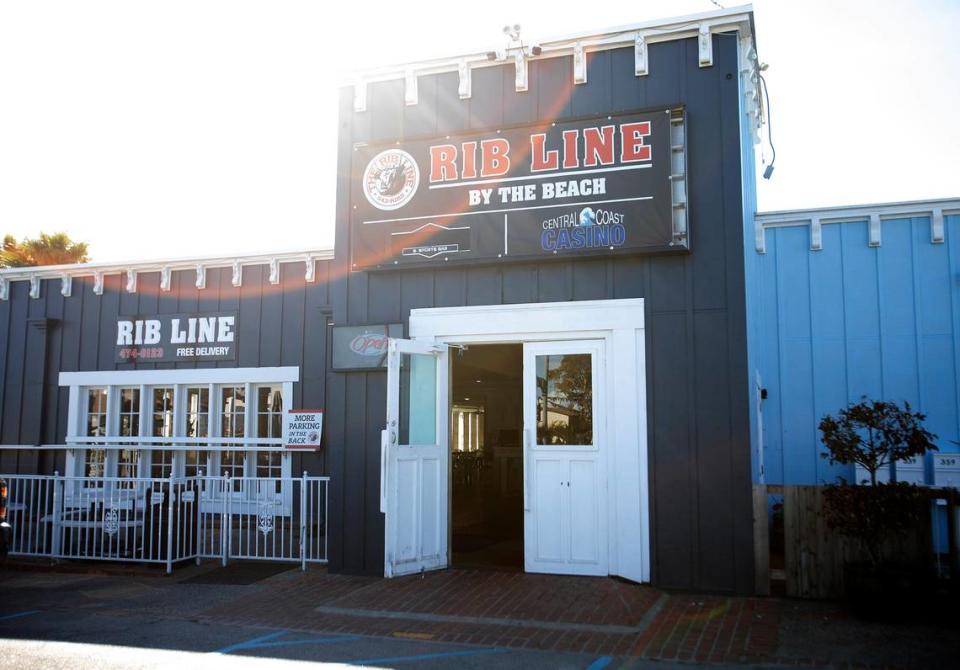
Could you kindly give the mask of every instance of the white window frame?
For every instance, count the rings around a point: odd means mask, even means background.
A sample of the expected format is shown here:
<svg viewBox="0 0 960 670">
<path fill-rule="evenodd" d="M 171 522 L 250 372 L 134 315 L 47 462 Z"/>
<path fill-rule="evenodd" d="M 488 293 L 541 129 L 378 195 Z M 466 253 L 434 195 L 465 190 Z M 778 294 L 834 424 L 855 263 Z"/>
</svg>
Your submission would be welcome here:
<svg viewBox="0 0 960 670">
<path fill-rule="evenodd" d="M 172 387 L 174 391 L 174 436 L 170 439 L 174 449 L 173 473 L 180 477 L 184 471 L 187 445 L 177 439 L 186 436 L 186 387 L 207 386 L 210 392 L 208 426 L 208 436 L 213 439 L 221 435 L 221 388 L 228 386 L 244 386 L 246 394 L 244 412 L 244 438 L 255 440 L 257 407 L 256 388 L 263 385 L 281 385 L 284 411 L 292 407 L 294 383 L 299 381 L 299 367 L 235 368 L 61 372 L 58 384 L 69 388 L 69 407 L 66 443 L 75 447 L 67 449 L 65 473 L 81 477 L 85 475 L 86 448 L 82 444 L 86 437 L 86 423 L 88 411 L 88 388 L 105 388 L 107 392 L 107 442 L 119 437 L 119 390 L 123 388 L 140 387 L 140 415 L 139 438 L 149 438 L 152 431 L 152 394 L 154 388 Z M 138 477 L 150 477 L 153 450 L 148 442 L 141 449 Z M 237 450 L 247 451 L 244 460 L 244 476 L 256 476 L 256 449 L 245 446 Z M 117 476 L 117 449 L 106 449 L 104 472 L 107 477 Z M 281 461 L 281 477 L 291 477 L 290 453 L 284 452 Z M 219 451 L 208 451 L 208 467 L 219 467 Z M 204 474 L 215 475 L 219 473 L 204 468 Z"/>
</svg>

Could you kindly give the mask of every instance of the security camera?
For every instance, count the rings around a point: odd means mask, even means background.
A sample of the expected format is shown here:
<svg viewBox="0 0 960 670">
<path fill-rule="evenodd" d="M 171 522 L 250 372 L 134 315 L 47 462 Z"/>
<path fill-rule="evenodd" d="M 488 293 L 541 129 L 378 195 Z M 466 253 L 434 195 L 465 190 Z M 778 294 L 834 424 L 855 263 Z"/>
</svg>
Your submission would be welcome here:
<svg viewBox="0 0 960 670">
<path fill-rule="evenodd" d="M 542 52 L 542 48 L 538 45 L 535 45 L 531 47 L 531 54 L 534 56 L 540 56 Z"/>
<path fill-rule="evenodd" d="M 521 27 L 519 24 L 514 24 L 513 26 L 507 25 L 503 27 L 503 33 L 509 37 L 512 41 L 518 41 L 520 33 Z"/>
</svg>

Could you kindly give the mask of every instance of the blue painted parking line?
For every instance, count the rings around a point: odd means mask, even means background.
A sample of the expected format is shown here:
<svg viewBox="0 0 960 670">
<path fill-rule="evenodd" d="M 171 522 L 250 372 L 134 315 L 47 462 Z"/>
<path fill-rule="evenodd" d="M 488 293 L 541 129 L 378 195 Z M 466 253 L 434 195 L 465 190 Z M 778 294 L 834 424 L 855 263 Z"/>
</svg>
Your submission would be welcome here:
<svg viewBox="0 0 960 670">
<path fill-rule="evenodd" d="M 601 670 L 609 665 L 613 661 L 613 657 L 609 656 L 601 656 L 596 659 L 588 666 L 587 670 Z"/>
<path fill-rule="evenodd" d="M 359 635 L 342 635 L 311 638 L 304 639 L 282 640 L 276 639 L 290 632 L 284 629 L 221 648 L 214 653 L 226 654 L 236 651 L 279 647 L 310 644 L 315 645 L 348 641 L 360 639 Z"/>
<path fill-rule="evenodd" d="M 231 645 L 218 650 L 214 653 L 229 653 L 236 650 L 250 648 L 254 647 L 258 644 L 277 638 L 287 633 L 287 630 L 280 630 L 262 636 Z"/>
<path fill-rule="evenodd" d="M 319 638 L 288 640 L 283 640 L 260 643 L 243 648 L 255 649 L 296 645 L 311 644 L 320 644 L 331 643 L 361 639 L 361 636 L 353 635 L 346 635 L 342 636 L 334 636 Z"/>
<path fill-rule="evenodd" d="M 0 621 L 3 621 L 18 618 L 40 613 L 40 610 L 31 610 L 29 611 L 19 612 L 6 615 L 0 615 Z"/>
<path fill-rule="evenodd" d="M 476 655 L 506 653 L 507 649 L 490 648 L 482 649 L 433 653 L 408 656 L 401 656 L 354 660 L 346 660 L 340 662 L 352 665 L 371 665 L 383 663 L 397 663 L 419 661 L 443 658 L 458 657 Z"/>
</svg>

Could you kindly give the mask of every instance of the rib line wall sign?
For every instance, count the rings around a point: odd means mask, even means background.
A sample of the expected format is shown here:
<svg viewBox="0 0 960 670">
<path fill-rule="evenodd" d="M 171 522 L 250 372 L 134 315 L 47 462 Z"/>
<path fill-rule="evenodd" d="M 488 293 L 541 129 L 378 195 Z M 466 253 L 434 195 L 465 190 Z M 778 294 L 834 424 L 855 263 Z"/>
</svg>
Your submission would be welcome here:
<svg viewBox="0 0 960 670">
<path fill-rule="evenodd" d="M 627 114 L 380 145 L 354 146 L 351 215 L 352 269 L 383 269 L 409 265 L 444 265 L 454 262 L 519 260 L 687 249 L 683 109 L 663 109 Z"/>
</svg>

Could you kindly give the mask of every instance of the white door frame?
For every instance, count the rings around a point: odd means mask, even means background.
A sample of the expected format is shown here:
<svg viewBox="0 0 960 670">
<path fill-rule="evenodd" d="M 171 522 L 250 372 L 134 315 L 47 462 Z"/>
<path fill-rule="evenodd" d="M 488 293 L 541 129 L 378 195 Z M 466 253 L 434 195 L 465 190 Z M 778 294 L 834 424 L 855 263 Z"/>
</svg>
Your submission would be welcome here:
<svg viewBox="0 0 960 670">
<path fill-rule="evenodd" d="M 607 496 L 606 501 L 609 573 L 640 582 L 650 582 L 650 544 L 644 315 L 644 299 L 611 300 L 413 309 L 410 315 L 410 337 L 452 344 L 518 343 L 556 340 L 601 339 L 605 341 L 605 379 L 607 403 Z"/>
</svg>

